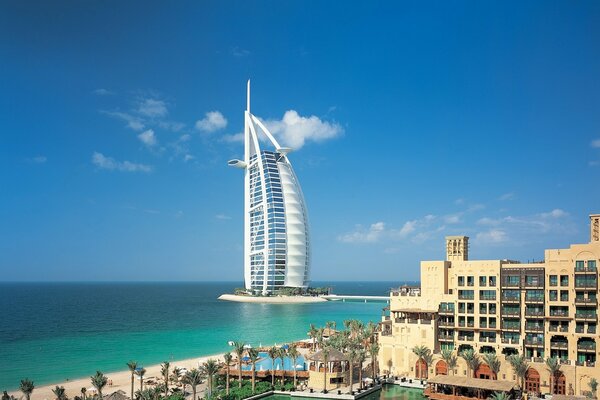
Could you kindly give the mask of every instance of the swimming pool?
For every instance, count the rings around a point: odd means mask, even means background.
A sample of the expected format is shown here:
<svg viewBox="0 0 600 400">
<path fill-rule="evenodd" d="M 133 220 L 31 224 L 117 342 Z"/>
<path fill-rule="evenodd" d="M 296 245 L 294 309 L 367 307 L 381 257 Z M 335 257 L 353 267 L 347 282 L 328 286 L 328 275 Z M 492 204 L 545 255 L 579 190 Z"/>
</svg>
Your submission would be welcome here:
<svg viewBox="0 0 600 400">
<path fill-rule="evenodd" d="M 267 352 L 259 352 L 260 360 L 256 362 L 256 371 L 267 370 L 273 369 L 273 362 L 269 357 Z M 284 357 L 283 362 L 283 368 L 282 367 L 282 361 L 280 357 L 275 360 L 274 370 L 279 370 L 283 369 L 289 372 L 294 370 L 293 366 L 292 361 L 289 357 Z M 303 357 L 299 356 L 296 360 L 296 371 L 305 371 L 306 369 L 305 361 Z M 246 365 L 242 365 L 242 370 L 251 370 L 253 365 L 248 364 Z"/>
</svg>

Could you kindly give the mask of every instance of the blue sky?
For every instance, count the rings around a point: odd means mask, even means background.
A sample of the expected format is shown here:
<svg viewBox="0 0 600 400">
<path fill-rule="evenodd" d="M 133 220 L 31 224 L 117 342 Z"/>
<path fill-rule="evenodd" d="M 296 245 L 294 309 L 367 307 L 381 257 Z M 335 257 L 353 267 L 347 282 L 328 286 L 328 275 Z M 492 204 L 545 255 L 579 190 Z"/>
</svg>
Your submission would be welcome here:
<svg viewBox="0 0 600 400">
<path fill-rule="evenodd" d="M 313 280 L 401 280 L 418 278 L 418 260 L 443 258 L 443 236 L 462 233 L 471 236 L 471 258 L 542 259 L 544 249 L 588 241 L 587 215 L 600 209 L 600 3 L 591 1 L 471 2 L 345 2 L 343 8 L 336 2 L 205 2 L 31 1 L 0 4 L 0 235 L 0 280 L 242 280 L 243 179 L 240 171 L 226 167 L 226 160 L 243 156 L 236 134 L 242 131 L 246 79 L 252 78 L 252 112 L 273 126 L 281 140 L 298 148 L 291 156 L 308 204 L 313 246 Z"/>
</svg>

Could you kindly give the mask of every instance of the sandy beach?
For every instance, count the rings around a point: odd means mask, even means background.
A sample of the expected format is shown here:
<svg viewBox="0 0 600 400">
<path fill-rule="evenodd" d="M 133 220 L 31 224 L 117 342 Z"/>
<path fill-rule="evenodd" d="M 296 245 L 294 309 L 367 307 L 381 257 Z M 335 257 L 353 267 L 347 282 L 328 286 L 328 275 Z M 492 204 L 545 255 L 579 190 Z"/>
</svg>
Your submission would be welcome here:
<svg viewBox="0 0 600 400">
<path fill-rule="evenodd" d="M 223 294 L 217 299 L 222 300 L 238 302 L 255 303 L 272 303 L 277 304 L 314 303 L 327 302 L 328 300 L 322 297 L 316 296 L 278 296 L 260 297 L 248 296 L 229 294 Z"/>
<path fill-rule="evenodd" d="M 36 386 L 31 396 L 31 400 L 53 400 L 55 397 L 51 390 L 57 385 L 64 386 L 68 398 L 73 399 L 76 395 L 81 396 L 81 388 L 85 387 L 88 391 L 88 395 L 96 393 L 91 391 L 92 385 L 89 377 L 51 384 L 43 386 Z M 105 373 L 110 382 L 112 379 L 112 386 L 106 385 L 103 391 L 103 395 L 110 394 L 118 390 L 123 390 L 129 398 L 131 390 L 131 375 L 128 369 L 119 372 Z M 211 358 L 222 361 L 223 354 L 192 358 L 178 361 L 172 361 L 170 369 L 171 371 L 175 366 L 188 369 L 197 368 L 202 363 Z M 160 364 L 148 366 L 143 366 L 147 371 L 143 380 L 160 378 Z M 20 399 L 24 395 L 19 391 L 13 391 L 9 393 Z M 140 386 L 139 380 L 135 375 L 135 391 L 139 390 Z M 198 386 L 197 390 L 200 394 L 205 388 L 205 383 Z M 96 371 L 90 371 L 89 376 L 93 375 Z"/>
</svg>

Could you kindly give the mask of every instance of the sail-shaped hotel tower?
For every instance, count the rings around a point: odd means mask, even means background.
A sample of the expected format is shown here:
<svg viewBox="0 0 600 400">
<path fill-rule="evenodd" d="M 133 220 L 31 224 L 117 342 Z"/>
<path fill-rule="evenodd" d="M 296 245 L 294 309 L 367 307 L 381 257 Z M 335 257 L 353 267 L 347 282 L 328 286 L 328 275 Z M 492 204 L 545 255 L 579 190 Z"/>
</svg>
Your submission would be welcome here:
<svg viewBox="0 0 600 400">
<path fill-rule="evenodd" d="M 268 294 L 284 287 L 307 288 L 309 282 L 310 260 L 309 230 L 306 206 L 300 185 L 287 156 L 291 149 L 281 146 L 261 121 L 250 112 L 250 81 L 248 81 L 247 94 L 247 107 L 245 115 L 244 141 L 245 145 L 244 160 L 230 160 L 227 165 L 244 169 L 245 201 L 244 275 L 246 289 L 255 293 Z"/>
</svg>

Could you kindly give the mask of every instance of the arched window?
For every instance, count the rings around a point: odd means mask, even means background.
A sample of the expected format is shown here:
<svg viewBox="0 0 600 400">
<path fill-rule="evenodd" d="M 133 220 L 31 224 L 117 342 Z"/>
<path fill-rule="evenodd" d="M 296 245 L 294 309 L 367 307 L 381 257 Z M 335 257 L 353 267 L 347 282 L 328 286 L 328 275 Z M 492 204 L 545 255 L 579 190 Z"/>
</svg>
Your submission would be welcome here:
<svg viewBox="0 0 600 400">
<path fill-rule="evenodd" d="M 435 375 L 448 375 L 448 367 L 447 363 L 443 360 L 439 360 L 436 365 L 435 370 Z"/>
<path fill-rule="evenodd" d="M 525 380 L 525 391 L 529 393 L 529 392 L 536 393 L 540 393 L 540 376 L 538 372 L 533 368 L 529 368 L 526 375 Z"/>
</svg>

